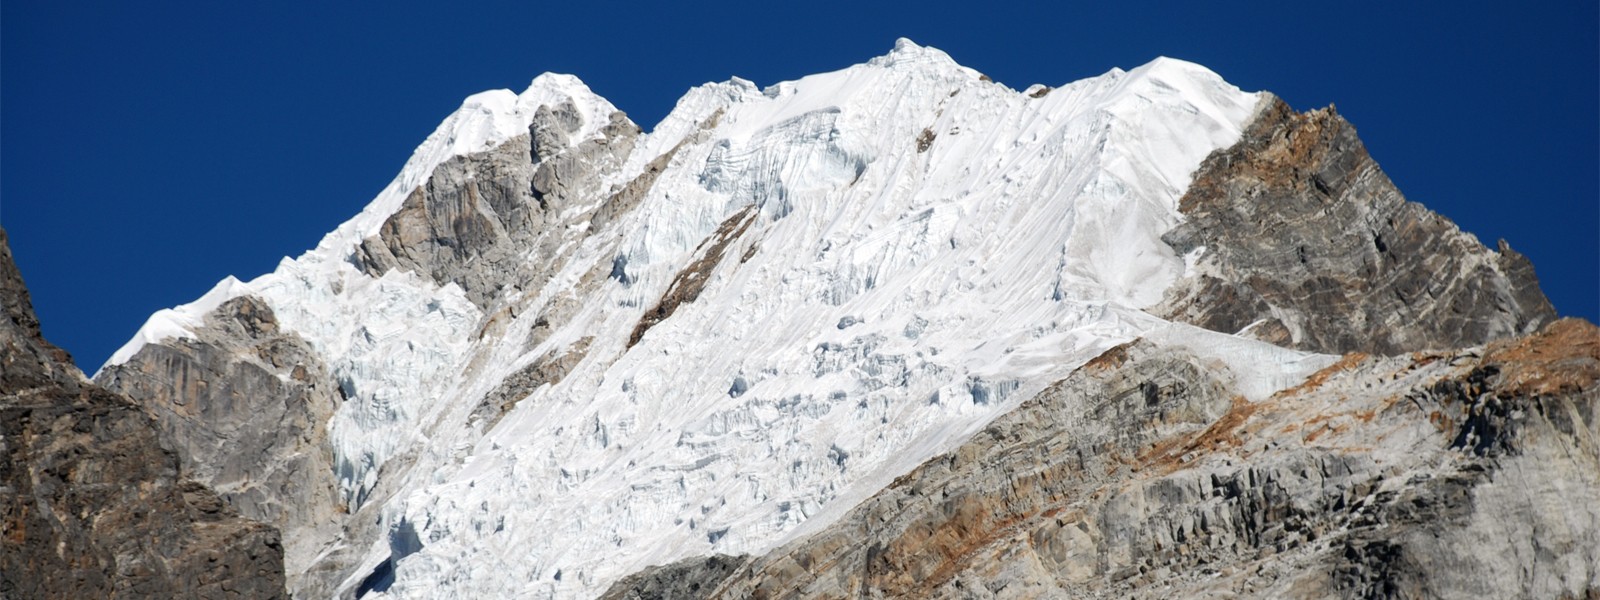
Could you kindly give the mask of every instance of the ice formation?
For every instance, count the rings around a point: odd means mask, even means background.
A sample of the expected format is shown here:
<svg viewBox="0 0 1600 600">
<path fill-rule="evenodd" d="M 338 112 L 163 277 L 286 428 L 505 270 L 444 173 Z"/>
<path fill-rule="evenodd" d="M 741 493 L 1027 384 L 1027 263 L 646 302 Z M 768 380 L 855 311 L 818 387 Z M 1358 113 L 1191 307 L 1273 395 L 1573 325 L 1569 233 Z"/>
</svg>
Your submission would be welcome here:
<svg viewBox="0 0 1600 600">
<path fill-rule="evenodd" d="M 1163 321 L 1140 310 L 1157 302 L 1187 264 L 1159 239 L 1182 219 L 1176 205 L 1201 159 L 1236 140 L 1259 100 L 1198 65 L 1166 58 L 1061 86 L 1014 91 L 954 62 L 942 52 L 901 40 L 889 54 L 849 68 L 765 87 L 738 78 L 691 89 L 655 129 L 639 138 L 621 169 L 600 174 L 602 186 L 624 186 L 669 152 L 674 153 L 637 208 L 581 238 L 571 260 L 542 288 L 510 292 L 502 301 L 528 307 L 482 337 L 491 318 L 456 287 L 398 270 L 374 278 L 355 267 L 350 256 L 440 164 L 452 157 L 487 152 L 526 132 L 539 107 L 570 100 L 582 117 L 573 143 L 597 138 L 614 108 L 570 75 L 540 75 L 522 95 L 501 89 L 472 96 L 425 141 L 399 175 L 363 212 L 328 235 L 317 248 L 246 284 L 229 279 L 197 302 L 157 314 L 110 362 L 126 361 L 144 344 L 189 335 L 207 311 L 236 294 L 256 294 L 323 355 L 347 399 L 331 423 L 342 493 L 352 507 L 379 500 L 388 537 L 374 541 L 341 587 L 349 591 L 386 563 L 394 581 L 367 597 L 584 597 L 643 567 L 707 553 L 758 553 L 815 529 L 932 455 L 952 448 L 997 416 L 1113 345 L 1143 336 L 1185 346 L 1254 374 L 1239 387 L 1262 397 L 1329 363 L 1329 359 Z M 636 325 L 729 217 L 749 209 L 747 227 L 703 273 L 704 290 L 630 344 Z M 530 391 L 490 428 L 472 410 L 507 377 L 543 356 L 580 343 L 587 349 L 563 379 Z M 546 336 L 529 338 L 541 313 L 600 264 L 624 272 L 586 290 L 573 316 Z M 373 497 L 381 474 L 392 493 Z"/>
</svg>

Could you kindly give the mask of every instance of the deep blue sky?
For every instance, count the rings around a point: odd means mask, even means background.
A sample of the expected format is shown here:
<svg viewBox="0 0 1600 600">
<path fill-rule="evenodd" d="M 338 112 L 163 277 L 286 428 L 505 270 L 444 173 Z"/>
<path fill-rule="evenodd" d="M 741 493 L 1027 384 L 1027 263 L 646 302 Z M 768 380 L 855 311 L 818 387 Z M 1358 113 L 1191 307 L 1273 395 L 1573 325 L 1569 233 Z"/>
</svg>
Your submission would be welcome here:
<svg viewBox="0 0 1600 600">
<path fill-rule="evenodd" d="M 1473 7 L 1461 2 L 1257 3 L 1148 2 L 1034 3 L 701 2 L 421 3 L 153 2 L 6 0 L 0 7 L 0 214 L 48 335 L 91 372 L 156 310 L 195 299 L 228 273 L 247 279 L 272 269 L 281 257 L 297 255 L 364 206 L 395 174 L 414 148 L 465 96 L 489 88 L 521 89 L 540 71 L 575 73 L 648 130 L 689 86 L 739 75 L 763 85 L 851 65 L 886 52 L 900 35 L 945 50 L 957 60 L 1019 90 L 1034 82 L 1058 84 L 1166 55 L 1200 62 L 1246 90 L 1271 89 L 1301 111 L 1335 102 L 1406 196 L 1442 213 L 1490 245 L 1502 237 L 1530 257 L 1559 312 L 1595 320 L 1600 312 L 1600 18 L 1593 0 Z"/>
</svg>

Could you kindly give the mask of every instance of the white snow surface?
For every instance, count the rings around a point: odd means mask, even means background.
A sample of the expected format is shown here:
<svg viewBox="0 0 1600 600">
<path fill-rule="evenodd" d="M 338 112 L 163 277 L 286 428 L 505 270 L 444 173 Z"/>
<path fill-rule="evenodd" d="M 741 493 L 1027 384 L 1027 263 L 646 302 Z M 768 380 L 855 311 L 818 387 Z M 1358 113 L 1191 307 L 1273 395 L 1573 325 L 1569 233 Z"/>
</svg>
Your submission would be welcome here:
<svg viewBox="0 0 1600 600">
<path fill-rule="evenodd" d="M 1061 86 L 1037 98 L 984 79 L 937 50 L 900 40 L 889 54 L 849 68 L 761 88 L 739 78 L 691 89 L 609 180 L 629 182 L 655 157 L 683 143 L 640 207 L 585 239 L 574 258 L 498 336 L 476 337 L 486 318 L 457 288 L 396 271 L 376 279 L 356 271 L 346 258 L 443 159 L 487 149 L 524 132 L 537 106 L 571 98 L 586 122 L 573 144 L 596 136 L 613 108 L 570 76 L 542 75 L 520 96 L 504 90 L 474 95 L 424 142 L 402 172 L 362 213 L 330 234 L 316 249 L 247 284 L 230 278 L 195 303 L 157 313 L 110 363 L 125 361 L 141 344 L 192 335 L 205 312 L 239 293 L 257 294 L 323 355 L 348 397 L 331 424 L 344 492 L 352 505 L 380 501 L 386 527 L 415 529 L 422 548 L 395 561 L 393 586 L 368 598 L 591 597 L 640 568 L 711 553 L 761 553 L 823 526 L 925 459 L 955 447 L 995 418 L 1113 345 L 1139 337 L 1187 347 L 1225 367 L 1245 394 L 1258 399 L 1297 382 L 1333 360 L 1165 321 L 1144 312 L 1185 271 L 1185 262 L 1158 238 L 1182 220 L 1176 204 L 1205 155 L 1235 142 L 1259 101 L 1199 65 L 1166 58 Z M 628 348 L 631 330 L 724 219 L 753 204 L 760 215 L 711 273 L 704 291 Z M 586 337 L 592 338 L 586 357 L 558 385 L 542 384 L 488 431 L 467 417 L 506 375 Z M 527 336 L 543 307 L 618 252 L 626 257 L 630 284 L 609 280 L 583 300 L 574 318 L 530 349 Z M 343 586 L 348 591 L 393 554 L 389 539 L 379 539 Z M 387 487 L 397 492 L 369 499 L 382 465 Z M 699 123 L 721 110 L 710 135 L 693 137 Z"/>
<path fill-rule="evenodd" d="M 230 299 L 273 284 L 286 271 L 304 272 L 307 265 L 320 265 L 319 272 L 339 271 L 351 248 L 376 233 L 386 219 L 397 211 L 410 192 L 425 183 L 437 166 L 451 158 L 491 149 L 516 136 L 526 134 L 536 110 L 541 106 L 571 100 L 586 120 L 576 139 L 594 138 L 615 108 L 572 75 L 546 73 L 536 77 L 521 95 L 505 89 L 485 91 L 468 97 L 415 151 L 397 176 L 356 216 L 325 236 L 317 248 L 294 260 L 284 260 L 277 271 L 245 285 L 230 275 L 199 300 L 153 314 L 130 341 L 113 353 L 106 365 L 121 364 L 132 358 L 144 344 L 194 335 L 191 328 L 201 325 L 205 314 Z"/>
</svg>

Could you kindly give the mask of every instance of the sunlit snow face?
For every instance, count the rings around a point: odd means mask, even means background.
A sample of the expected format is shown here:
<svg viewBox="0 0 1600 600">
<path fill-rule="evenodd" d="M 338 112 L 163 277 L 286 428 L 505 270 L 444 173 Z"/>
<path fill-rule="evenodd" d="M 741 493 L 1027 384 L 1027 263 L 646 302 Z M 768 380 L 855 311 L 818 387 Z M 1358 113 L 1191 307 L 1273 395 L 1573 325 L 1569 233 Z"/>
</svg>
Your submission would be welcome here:
<svg viewBox="0 0 1600 600">
<path fill-rule="evenodd" d="M 707 553 L 758 553 L 821 526 L 900 474 L 966 438 L 993 418 L 1106 348 L 1138 336 L 1162 336 L 1215 353 L 1221 346 L 1142 313 L 1185 268 L 1159 236 L 1179 220 L 1175 205 L 1200 158 L 1236 139 L 1256 100 L 1197 66 L 1167 60 L 1027 95 L 988 81 L 938 51 L 905 43 L 873 62 L 759 90 L 743 80 L 697 87 L 614 171 L 573 173 L 604 189 L 622 189 L 666 155 L 665 166 L 635 209 L 595 229 L 588 217 L 605 198 L 563 209 L 553 253 L 525 260 L 565 260 L 546 283 L 509 292 L 481 312 L 456 289 L 397 272 L 375 281 L 351 269 L 343 254 L 397 209 L 402 198 L 443 160 L 522 135 L 541 103 L 572 102 L 583 117 L 571 144 L 595 138 L 613 109 L 571 77 L 543 76 L 521 96 L 497 91 L 473 97 L 422 146 L 394 185 L 311 254 L 247 285 L 328 358 L 348 397 L 331 426 L 346 500 L 353 507 L 375 502 L 386 528 L 413 531 L 421 547 L 393 564 L 392 596 L 591 595 L 638 568 Z M 561 379 L 530 387 L 489 430 L 473 411 L 508 376 L 569 355 Z M 698 294 L 633 341 L 642 314 L 659 306 L 676 280 L 701 277 Z M 379 538 L 342 585 L 350 590 L 392 556 L 393 544 Z M 1310 365 L 1294 352 L 1230 349 L 1288 373 Z M 709 243 L 734 215 L 753 205 L 760 214 L 724 244 Z"/>
<path fill-rule="evenodd" d="M 458 578 L 461 591 L 525 585 L 552 595 L 594 590 L 639 567 L 708 552 L 757 552 L 818 526 L 921 460 L 958 442 L 994 416 L 1108 346 L 1164 325 L 1132 309 L 1156 300 L 1183 265 L 1158 239 L 1176 220 L 1175 202 L 1199 158 L 1234 139 L 1255 98 L 1238 92 L 1213 94 L 1221 80 L 1176 63 L 1074 84 L 1034 100 L 978 79 L 975 74 L 935 62 L 901 73 L 899 64 L 867 66 L 775 86 L 763 94 L 693 92 L 663 124 L 686 124 L 670 132 L 680 140 L 715 110 L 720 122 L 704 139 L 681 149 L 632 219 L 618 224 L 619 242 L 586 241 L 611 265 L 622 255 L 631 282 L 606 288 L 569 326 L 598 340 L 572 376 L 523 400 L 449 480 L 411 498 L 400 513 L 438 539 L 401 565 L 395 591 L 403 595 Z M 706 290 L 627 350 L 618 343 L 640 311 L 649 309 L 727 215 L 750 203 L 762 207 L 762 218 L 708 274 Z M 492 573 L 462 562 L 506 543 L 525 553 L 527 574 Z M 640 146 L 659 149 L 677 141 L 646 139 Z M 1155 113 L 1147 107 L 1165 102 L 1180 106 Z"/>
</svg>

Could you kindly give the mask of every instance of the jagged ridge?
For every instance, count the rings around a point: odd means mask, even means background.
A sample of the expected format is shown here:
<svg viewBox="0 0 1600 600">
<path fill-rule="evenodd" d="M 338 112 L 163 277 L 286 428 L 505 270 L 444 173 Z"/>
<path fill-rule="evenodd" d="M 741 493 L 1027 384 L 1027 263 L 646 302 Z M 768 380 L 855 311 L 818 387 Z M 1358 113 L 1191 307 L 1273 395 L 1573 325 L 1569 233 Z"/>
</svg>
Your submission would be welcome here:
<svg viewBox="0 0 1600 600">
<path fill-rule="evenodd" d="M 902 40 L 889 55 L 850 68 L 765 88 L 738 79 L 692 89 L 649 135 L 571 77 L 542 75 L 521 96 L 505 91 L 474 96 L 433 135 L 379 199 L 308 253 L 247 284 L 229 280 L 196 304 L 159 314 L 96 379 L 116 385 L 195 378 L 208 389 L 248 389 L 284 406 L 317 406 L 307 389 L 339 397 L 325 434 L 285 433 L 282 447 L 331 448 L 332 464 L 320 475 L 272 458 L 242 476 L 308 472 L 301 488 L 279 487 L 271 502 L 307 508 L 311 523 L 290 544 L 317 550 L 293 557 L 290 581 L 297 595 L 592 595 L 637 569 L 699 554 L 763 552 L 819 532 L 924 460 L 949 450 L 1108 349 L 1136 338 L 1192 357 L 1215 384 L 1253 403 L 1293 385 L 1335 360 L 1162 320 L 1145 311 L 1207 273 L 1232 286 L 1254 252 L 1249 244 L 1205 237 L 1217 250 L 1186 265 L 1170 232 L 1207 220 L 1186 199 L 1197 167 L 1206 181 L 1229 180 L 1201 160 L 1231 146 L 1276 108 L 1196 65 L 1168 59 L 1055 88 L 1007 89 L 931 50 Z M 249 464 L 245 446 L 235 444 L 185 458 L 210 465 Z M 182 410 L 163 410 L 169 432 L 215 430 Z M 276 323 L 276 331 L 234 331 L 242 305 Z M 1493 336 L 1527 329 L 1538 315 L 1527 318 L 1468 332 Z M 181 385 L 146 398 L 176 405 L 196 398 Z M 240 372 L 265 373 L 283 385 L 234 386 Z M 331 488 L 336 502 L 305 502 L 296 494 Z M 1537 291 L 1517 282 L 1519 306 L 1536 307 Z M 302 354 L 258 351 L 281 341 Z M 1374 310 L 1354 294 L 1354 315 Z"/>
</svg>

